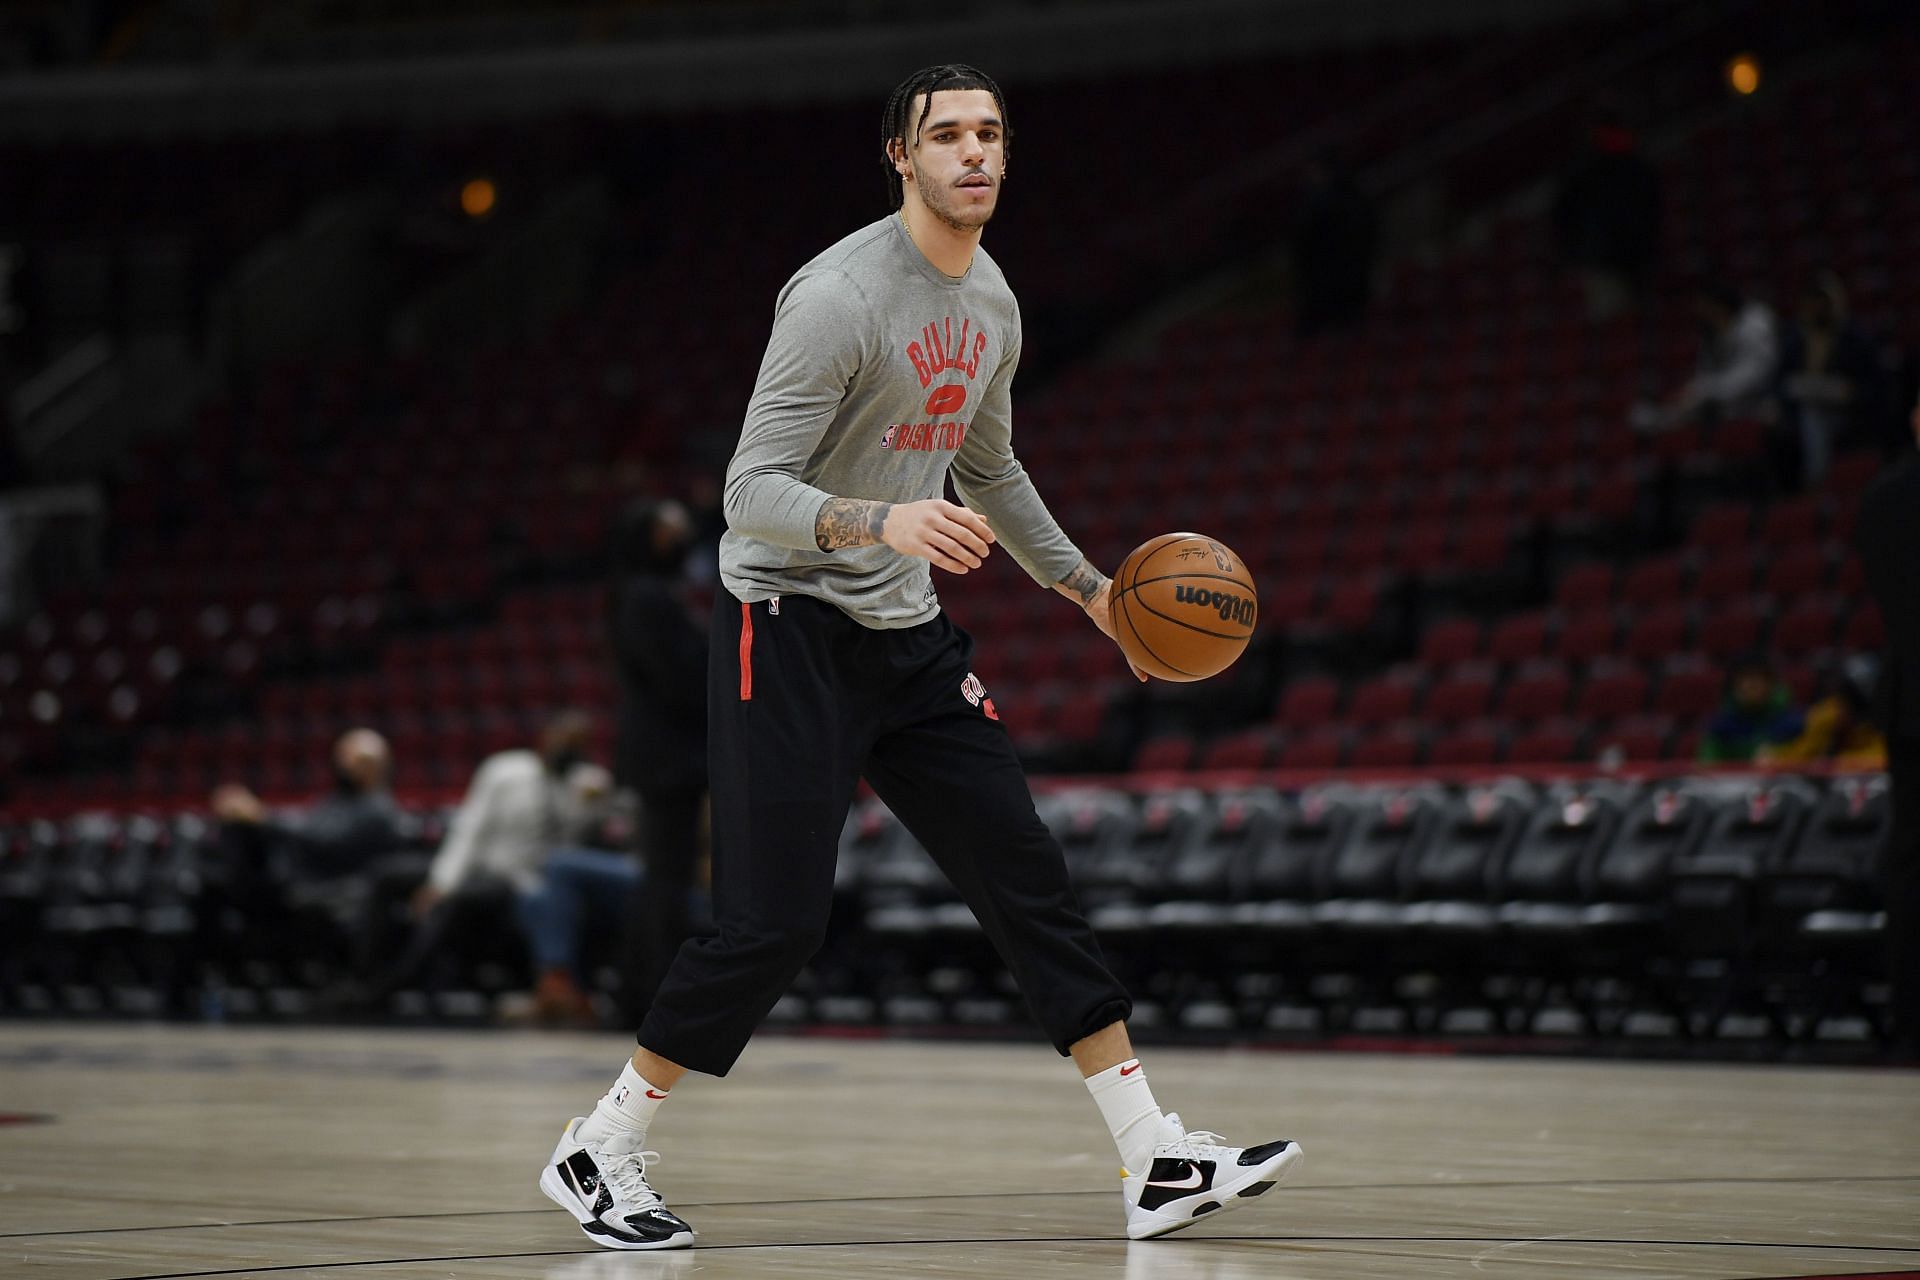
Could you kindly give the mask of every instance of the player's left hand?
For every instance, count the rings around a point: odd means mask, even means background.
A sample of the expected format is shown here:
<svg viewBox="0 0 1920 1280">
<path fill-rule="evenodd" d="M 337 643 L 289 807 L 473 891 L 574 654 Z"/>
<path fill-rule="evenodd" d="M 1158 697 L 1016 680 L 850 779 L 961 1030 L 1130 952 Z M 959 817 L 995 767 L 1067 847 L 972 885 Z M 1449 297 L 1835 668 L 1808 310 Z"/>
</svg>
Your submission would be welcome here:
<svg viewBox="0 0 1920 1280">
<path fill-rule="evenodd" d="M 1083 606 L 1087 614 L 1098 628 L 1118 645 L 1111 618 L 1110 603 L 1112 584 L 1108 578 Z M 1150 678 L 1128 658 L 1128 667 L 1138 680 L 1144 683 Z"/>
</svg>

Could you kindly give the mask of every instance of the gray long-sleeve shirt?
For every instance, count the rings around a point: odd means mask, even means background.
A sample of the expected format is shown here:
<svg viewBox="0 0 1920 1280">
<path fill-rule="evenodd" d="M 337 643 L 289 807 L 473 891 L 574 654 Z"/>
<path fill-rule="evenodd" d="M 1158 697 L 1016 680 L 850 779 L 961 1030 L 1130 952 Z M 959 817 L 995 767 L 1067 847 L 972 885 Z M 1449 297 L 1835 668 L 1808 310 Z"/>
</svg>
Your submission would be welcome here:
<svg viewBox="0 0 1920 1280">
<path fill-rule="evenodd" d="M 926 621 L 938 611 L 929 562 L 880 545 L 821 552 L 815 542 L 815 517 L 830 496 L 909 502 L 941 496 L 950 470 L 960 500 L 986 517 L 1001 546 L 1042 586 L 1052 587 L 1080 563 L 1081 553 L 1053 520 L 1012 450 L 1010 390 L 1022 343 L 1018 306 L 999 268 L 984 251 L 976 251 L 970 273 L 957 281 L 937 271 L 913 245 L 898 217 L 887 217 L 845 238 L 801 268 L 780 293 L 772 332 L 724 489 L 728 530 L 721 541 L 721 579 L 736 599 L 755 601 L 789 593 L 825 599 L 871 629 L 900 628 Z"/>
</svg>

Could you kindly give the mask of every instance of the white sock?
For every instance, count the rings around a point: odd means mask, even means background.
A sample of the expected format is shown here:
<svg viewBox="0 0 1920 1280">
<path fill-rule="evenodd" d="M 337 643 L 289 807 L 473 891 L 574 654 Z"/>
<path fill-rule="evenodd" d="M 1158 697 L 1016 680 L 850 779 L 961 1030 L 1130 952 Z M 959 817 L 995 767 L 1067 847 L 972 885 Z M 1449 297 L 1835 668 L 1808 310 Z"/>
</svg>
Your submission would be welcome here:
<svg viewBox="0 0 1920 1280">
<path fill-rule="evenodd" d="M 1131 1174 L 1144 1169 L 1160 1136 L 1162 1113 L 1154 1098 L 1139 1060 L 1132 1059 L 1086 1078 L 1086 1083 L 1111 1132 L 1124 1169 Z"/>
<path fill-rule="evenodd" d="M 656 1089 L 637 1073 L 629 1061 L 624 1067 L 613 1087 L 597 1101 L 593 1112 L 577 1130 L 577 1136 L 584 1141 L 603 1142 L 615 1138 L 622 1139 L 621 1146 L 638 1150 L 654 1114 L 668 1095 L 668 1091 Z"/>
</svg>

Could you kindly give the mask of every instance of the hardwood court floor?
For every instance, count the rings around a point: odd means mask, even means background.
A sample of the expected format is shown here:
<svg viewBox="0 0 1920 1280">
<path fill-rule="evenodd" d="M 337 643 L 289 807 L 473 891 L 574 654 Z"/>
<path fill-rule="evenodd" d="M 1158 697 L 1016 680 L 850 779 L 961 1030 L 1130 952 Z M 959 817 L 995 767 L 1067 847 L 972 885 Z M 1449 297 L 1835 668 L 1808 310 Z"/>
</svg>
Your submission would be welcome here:
<svg viewBox="0 0 1920 1280">
<path fill-rule="evenodd" d="M 700 1248 L 671 1254 L 601 1253 L 532 1184 L 562 1125 L 605 1088 L 631 1044 L 624 1036 L 167 1028 L 1 1023 L 0 1036 L 0 1266 L 8 1280 L 231 1276 L 645 1280 L 655 1277 L 1122 1277 L 1126 1280 L 1389 1277 L 1796 1277 L 1920 1272 L 1920 1072 L 1452 1058 L 1156 1050 L 1146 1060 L 1160 1101 L 1242 1142 L 1293 1135 L 1308 1151 L 1302 1171 L 1270 1195 L 1167 1240 L 1130 1245 L 1122 1236 L 1114 1158 L 1096 1113 L 1070 1068 L 1042 1047 L 762 1038 L 725 1083 L 690 1076 L 654 1125 L 658 1184 L 700 1233 Z"/>
</svg>

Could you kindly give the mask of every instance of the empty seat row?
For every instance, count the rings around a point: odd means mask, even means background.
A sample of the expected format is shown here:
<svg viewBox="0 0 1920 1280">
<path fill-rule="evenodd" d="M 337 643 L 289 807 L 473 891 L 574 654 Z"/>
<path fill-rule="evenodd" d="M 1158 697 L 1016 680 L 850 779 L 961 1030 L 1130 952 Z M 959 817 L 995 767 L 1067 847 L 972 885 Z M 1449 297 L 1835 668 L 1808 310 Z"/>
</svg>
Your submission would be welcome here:
<svg viewBox="0 0 1920 1280">
<path fill-rule="evenodd" d="M 1287 901 L 1313 906 L 1359 902 L 1393 905 L 1380 919 L 1406 923 L 1431 916 L 1421 904 L 1444 902 L 1486 907 L 1485 923 L 1520 905 L 1666 904 L 1678 883 L 1723 877 L 1760 888 L 1790 881 L 1797 887 L 1782 901 L 1807 906 L 1869 905 L 1874 895 L 1872 867 L 1888 823 L 1885 779 L 1879 775 L 1846 775 L 1825 786 L 1796 777 L 1699 778 L 1646 784 L 1599 779 L 1538 785 L 1508 780 L 1455 789 L 1431 783 L 1388 785 L 1321 784 L 1293 794 L 1259 786 L 1209 792 L 1181 786 L 1137 793 L 1083 786 L 1042 793 L 1036 808 L 1063 847 L 1079 893 L 1093 906 L 1214 905 L 1213 921 L 1243 918 L 1245 904 Z M 886 905 L 949 899 L 952 892 L 915 837 L 876 799 L 850 812 L 841 842 L 840 886 Z M 1809 895 L 1805 884 L 1822 878 L 1822 891 Z"/>
<path fill-rule="evenodd" d="M 1498 764 L 1559 765 L 1597 759 L 1625 762 L 1694 760 L 1702 734 L 1692 721 L 1653 713 L 1624 716 L 1601 724 L 1560 716 L 1524 722 L 1479 717 L 1445 725 L 1398 719 L 1366 729 L 1330 722 L 1290 730 L 1264 726 L 1232 732 L 1201 743 L 1187 733 L 1161 733 L 1145 741 L 1133 756 L 1133 767 L 1141 772 L 1279 770 L 1321 772 L 1340 769 L 1476 768 Z"/>
<path fill-rule="evenodd" d="M 1793 777 L 1698 778 L 1639 784 L 1592 778 L 1537 785 L 1508 780 L 1469 787 L 1320 785 L 1295 792 L 1252 787 L 1121 790 L 1076 787 L 1040 796 L 1037 810 L 1063 846 L 1080 901 L 1112 961 L 1139 995 L 1146 1017 L 1174 1016 L 1188 1029 L 1260 1034 L 1300 1027 L 1461 1025 L 1533 1030 L 1540 1016 L 1598 1035 L 1645 1023 L 1661 1034 L 1709 1034 L 1755 1021 L 1770 1033 L 1870 1038 L 1886 1024 L 1875 995 L 1884 925 L 1872 873 L 1889 821 L 1884 778 L 1862 774 L 1819 784 Z M 881 989 L 1003 997 L 1012 991 L 974 917 L 914 838 L 875 800 L 856 807 L 843 834 L 836 889 L 845 908 L 865 924 L 833 967 L 836 974 L 885 961 Z M 967 1022 L 969 1007 L 949 1000 L 950 1016 Z"/>
<path fill-rule="evenodd" d="M 1306 1015 L 1329 1027 L 1386 1011 L 1476 1009 L 1523 1029 L 1543 1007 L 1572 1006 L 1589 1030 L 1603 1032 L 1636 1009 L 1680 1026 L 1746 1006 L 1802 1028 L 1836 1015 L 1873 1025 L 1882 933 L 1873 870 L 1889 824 L 1885 777 L 1866 773 L 1823 780 L 1760 775 L 1634 781 L 1592 777 L 1537 784 L 1508 779 L 1469 786 L 1324 784 L 1301 789 L 1071 786 L 1040 793 L 1036 813 L 1060 842 L 1081 904 L 1148 1020 L 1172 1009 L 1185 1026 L 1274 1031 Z M 260 880 L 201 815 L 90 814 L 62 821 L 0 822 L 0 1013 L 59 1010 L 198 1016 L 249 982 L 292 1011 L 312 1007 L 293 990 L 337 981 L 344 958 L 328 929 L 288 932 L 349 885 Z M 995 951 L 932 858 L 879 800 L 854 805 L 840 837 L 835 928 L 784 1015 L 859 1020 L 897 999 L 910 1020 L 1017 1020 Z M 446 828 L 446 809 L 410 813 L 411 875 Z M 475 972 L 453 983 L 495 990 L 502 976 Z M 500 948 L 484 947 L 449 962 L 485 966 Z"/>
</svg>

